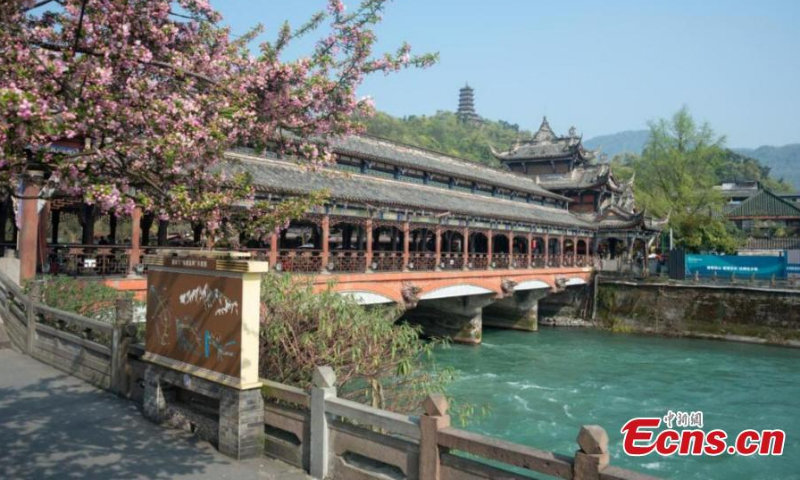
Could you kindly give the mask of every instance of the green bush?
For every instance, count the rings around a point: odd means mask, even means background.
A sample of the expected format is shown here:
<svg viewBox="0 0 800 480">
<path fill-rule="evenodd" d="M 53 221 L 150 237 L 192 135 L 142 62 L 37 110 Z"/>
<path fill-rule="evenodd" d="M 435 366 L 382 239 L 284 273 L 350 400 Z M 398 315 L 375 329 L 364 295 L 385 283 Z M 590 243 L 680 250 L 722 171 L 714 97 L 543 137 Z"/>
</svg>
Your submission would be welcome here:
<svg viewBox="0 0 800 480">
<path fill-rule="evenodd" d="M 121 291 L 105 285 L 98 281 L 88 281 L 62 276 L 50 276 L 40 282 L 43 296 L 43 303 L 53 308 L 112 323 L 115 318 L 115 303 L 117 298 L 132 298 L 134 293 L 127 291 Z"/>
<path fill-rule="evenodd" d="M 420 328 L 397 322 L 400 313 L 398 309 L 382 307 L 362 307 L 349 297 L 334 292 L 329 288 L 316 294 L 308 281 L 283 275 L 265 275 L 262 289 L 261 326 L 260 377 L 304 388 L 310 387 L 315 366 L 329 365 L 336 371 L 338 396 L 381 408 L 410 413 L 418 410 L 422 399 L 429 393 L 441 392 L 453 378 L 453 369 L 438 369 L 430 355 L 437 342 L 426 342 L 420 338 Z"/>
</svg>

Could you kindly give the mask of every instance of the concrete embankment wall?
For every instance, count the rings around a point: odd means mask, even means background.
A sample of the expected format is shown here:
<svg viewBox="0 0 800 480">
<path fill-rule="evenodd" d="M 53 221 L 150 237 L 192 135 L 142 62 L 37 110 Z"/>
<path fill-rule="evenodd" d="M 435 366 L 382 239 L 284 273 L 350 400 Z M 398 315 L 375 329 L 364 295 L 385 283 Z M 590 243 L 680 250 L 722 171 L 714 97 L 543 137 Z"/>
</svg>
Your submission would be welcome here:
<svg viewBox="0 0 800 480">
<path fill-rule="evenodd" d="M 775 343 L 796 343 L 800 338 L 800 290 L 769 289 L 744 286 L 684 285 L 601 279 L 598 285 L 596 322 L 601 326 L 618 331 L 646 331 L 671 335 L 692 335 L 716 337 L 732 340 L 745 340 L 737 337 L 755 337 Z"/>
</svg>

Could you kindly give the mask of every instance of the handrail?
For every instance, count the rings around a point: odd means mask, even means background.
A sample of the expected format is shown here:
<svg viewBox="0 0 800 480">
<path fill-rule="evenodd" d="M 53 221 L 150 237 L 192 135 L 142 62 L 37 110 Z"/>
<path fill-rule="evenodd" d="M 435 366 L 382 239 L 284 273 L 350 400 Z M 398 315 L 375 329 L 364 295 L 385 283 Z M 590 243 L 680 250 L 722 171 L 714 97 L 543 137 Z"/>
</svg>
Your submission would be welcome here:
<svg viewBox="0 0 800 480">
<path fill-rule="evenodd" d="M 104 322 L 54 308 L 38 302 L 34 302 L 33 306 L 36 311 L 52 314 L 56 319 L 65 321 L 69 323 L 81 325 L 83 327 L 102 331 L 104 333 L 111 333 L 113 330 L 113 326 Z"/>
<path fill-rule="evenodd" d="M 381 428 L 390 432 L 401 435 L 416 440 L 420 440 L 420 435 L 419 420 L 415 417 L 400 414 L 376 408 L 349 400 L 336 397 L 326 399 L 325 406 L 326 413 L 358 421 L 362 423 Z"/>
<path fill-rule="evenodd" d="M 491 460 L 497 460 L 507 464 L 562 478 L 572 478 L 573 470 L 573 462 L 572 458 L 562 455 L 511 442 L 453 428 L 447 428 L 437 431 L 437 443 L 441 446 L 461 451 Z"/>
<path fill-rule="evenodd" d="M 265 379 L 260 379 L 264 387 L 263 391 L 266 397 L 285 402 L 301 406 L 307 408 L 309 407 L 310 397 L 308 393 L 302 389 Z"/>
</svg>

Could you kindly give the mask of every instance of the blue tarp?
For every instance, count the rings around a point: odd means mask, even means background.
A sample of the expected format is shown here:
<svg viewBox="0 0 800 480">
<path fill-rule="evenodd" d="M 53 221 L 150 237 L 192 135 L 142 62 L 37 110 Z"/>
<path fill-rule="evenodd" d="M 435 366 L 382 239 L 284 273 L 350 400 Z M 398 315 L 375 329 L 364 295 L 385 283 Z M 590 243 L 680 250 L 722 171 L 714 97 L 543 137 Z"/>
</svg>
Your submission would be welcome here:
<svg viewBox="0 0 800 480">
<path fill-rule="evenodd" d="M 754 276 L 755 278 L 768 279 L 774 277 L 780 279 L 787 277 L 787 260 L 785 256 L 743 256 L 721 255 L 699 255 L 687 254 L 685 262 L 687 276 L 694 276 L 696 272 L 701 276 L 710 276 L 729 277 L 733 274 L 740 278 Z"/>
</svg>

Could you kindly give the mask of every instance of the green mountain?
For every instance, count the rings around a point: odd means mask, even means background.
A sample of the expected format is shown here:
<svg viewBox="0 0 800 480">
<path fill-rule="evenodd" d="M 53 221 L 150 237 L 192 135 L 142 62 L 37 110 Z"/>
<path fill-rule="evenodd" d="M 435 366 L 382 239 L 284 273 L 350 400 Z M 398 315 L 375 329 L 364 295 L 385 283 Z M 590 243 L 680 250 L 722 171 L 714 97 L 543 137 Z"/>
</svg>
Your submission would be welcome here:
<svg viewBox="0 0 800 480">
<path fill-rule="evenodd" d="M 759 160 L 762 164 L 770 169 L 770 175 L 774 178 L 783 180 L 793 185 L 796 191 L 800 191 L 800 144 L 791 144 L 779 147 L 771 146 L 763 146 L 753 149 L 742 148 L 734 149 L 737 153 Z"/>
<path fill-rule="evenodd" d="M 506 121 L 495 121 L 484 119 L 475 124 L 460 122 L 454 112 L 440 111 L 433 115 L 408 116 L 400 119 L 379 111 L 372 117 L 359 119 L 366 128 L 366 133 L 415 146 L 429 149 L 496 167 L 500 165 L 492 154 L 491 149 L 506 150 L 519 139 L 531 138 L 532 133 Z M 782 178 L 800 191 L 800 145 L 788 145 L 783 147 L 766 146 L 755 149 L 737 149 L 730 151 L 727 159 L 717 173 L 720 178 L 726 179 L 749 178 L 760 179 L 778 191 L 787 191 L 787 186 L 774 181 Z M 594 137 L 583 142 L 586 148 L 599 149 L 610 158 L 627 153 L 640 155 L 649 137 L 649 130 L 635 130 Z"/>
<path fill-rule="evenodd" d="M 640 154 L 644 148 L 650 134 L 649 130 L 634 130 L 605 135 L 597 136 L 584 141 L 584 144 L 587 148 L 595 150 L 599 149 L 610 158 L 619 155 L 627 153 Z"/>
<path fill-rule="evenodd" d="M 440 111 L 431 116 L 411 116 L 399 118 L 380 112 L 371 117 L 359 119 L 366 127 L 366 133 L 399 142 L 440 152 L 497 167 L 499 163 L 492 154 L 491 149 L 506 150 L 519 138 L 528 138 L 532 135 L 530 131 L 521 130 L 518 125 L 502 121 L 483 120 L 476 124 L 461 123 L 453 112 Z"/>
<path fill-rule="evenodd" d="M 731 160 L 739 165 L 730 172 L 731 177 L 738 175 L 747 176 L 748 171 L 753 172 L 752 164 L 746 168 L 741 168 L 753 162 L 747 162 L 747 158 L 758 160 L 761 165 L 757 168 L 763 172 L 756 177 L 763 178 L 770 177 L 776 180 L 782 180 L 800 192 L 800 144 L 791 144 L 779 147 L 763 146 L 754 149 L 748 148 L 741 148 L 731 149 L 736 155 L 731 155 Z M 644 148 L 649 136 L 649 130 L 635 130 L 594 137 L 583 142 L 586 147 L 592 149 L 599 149 L 610 158 L 626 153 L 640 154 Z"/>
</svg>

